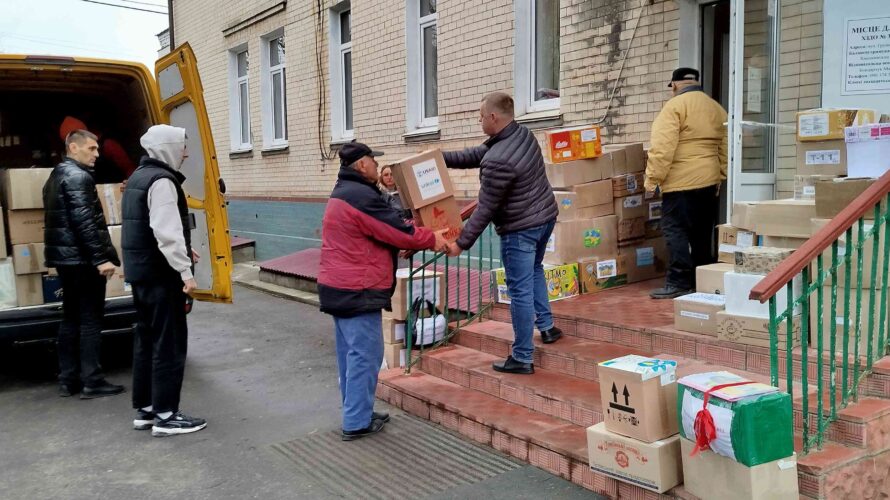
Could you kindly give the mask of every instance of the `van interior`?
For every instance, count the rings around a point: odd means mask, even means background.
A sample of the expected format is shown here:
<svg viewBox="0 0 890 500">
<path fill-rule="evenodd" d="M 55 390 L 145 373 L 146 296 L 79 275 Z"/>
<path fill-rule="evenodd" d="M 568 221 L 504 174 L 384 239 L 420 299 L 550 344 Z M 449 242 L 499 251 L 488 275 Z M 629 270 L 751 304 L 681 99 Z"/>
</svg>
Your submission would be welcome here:
<svg viewBox="0 0 890 500">
<path fill-rule="evenodd" d="M 60 71 L 56 68 L 43 70 L 23 69 L 0 69 L 0 168 L 54 167 L 64 156 L 64 131 L 81 122 L 99 138 L 100 155 L 95 167 L 96 183 L 117 183 L 126 179 L 138 163 L 140 157 L 145 154 L 139 144 L 139 139 L 151 124 L 146 83 L 135 77 L 104 72 Z"/>
</svg>

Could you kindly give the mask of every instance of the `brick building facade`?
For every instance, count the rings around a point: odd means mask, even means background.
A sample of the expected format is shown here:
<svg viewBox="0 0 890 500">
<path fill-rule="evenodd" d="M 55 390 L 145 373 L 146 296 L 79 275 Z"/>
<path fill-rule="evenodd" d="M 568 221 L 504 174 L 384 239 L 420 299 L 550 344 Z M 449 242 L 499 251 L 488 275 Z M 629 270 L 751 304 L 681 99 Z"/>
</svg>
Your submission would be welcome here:
<svg viewBox="0 0 890 500">
<path fill-rule="evenodd" d="M 450 149 L 480 143 L 483 138 L 477 122 L 480 97 L 491 91 L 506 91 L 516 96 L 521 122 L 534 129 L 601 122 L 606 143 L 646 142 L 652 120 L 670 95 L 665 83 L 678 64 L 698 67 L 714 56 L 725 70 L 714 72 L 727 85 L 728 49 L 716 35 L 706 35 L 703 26 L 726 28 L 725 9 L 711 20 L 704 8 L 715 3 L 696 0 L 446 0 L 386 0 L 319 1 L 253 0 L 218 2 L 211 0 L 176 0 L 173 4 L 176 45 L 188 41 L 198 57 L 220 168 L 229 188 L 232 233 L 256 238 L 261 259 L 317 244 L 321 213 L 337 173 L 336 153 L 345 118 L 343 92 L 344 54 L 348 52 L 351 69 L 351 117 L 353 137 L 385 151 L 389 160 L 431 147 Z M 822 72 L 822 0 L 779 0 L 778 74 L 771 78 L 768 15 L 773 0 L 746 0 L 744 57 L 761 68 L 755 75 L 746 70 L 743 120 L 777 124 L 779 132 L 767 154 L 757 131 L 744 130 L 743 170 L 763 171 L 766 157 L 774 153 L 776 195 L 790 196 L 795 165 L 794 111 L 820 106 Z M 430 65 L 435 68 L 437 126 L 418 126 L 418 92 L 427 97 Z M 550 98 L 539 110 L 527 80 L 546 77 L 551 67 L 558 76 L 558 103 Z M 478 189 L 476 171 L 452 173 L 459 197 L 474 198 Z M 558 68 L 537 62 L 542 39 L 558 45 Z M 268 47 L 282 36 L 284 48 L 276 61 Z M 249 63 L 238 70 L 238 52 L 246 49 Z M 343 38 L 343 15 L 347 10 L 351 36 Z M 775 116 L 766 116 L 767 104 L 775 99 Z M 286 123 L 286 140 L 269 137 L 279 132 Z M 423 37 L 434 24 L 434 41 Z M 285 110 L 286 117 L 276 118 L 275 109 Z M 249 136 L 238 132 L 249 123 Z"/>
</svg>

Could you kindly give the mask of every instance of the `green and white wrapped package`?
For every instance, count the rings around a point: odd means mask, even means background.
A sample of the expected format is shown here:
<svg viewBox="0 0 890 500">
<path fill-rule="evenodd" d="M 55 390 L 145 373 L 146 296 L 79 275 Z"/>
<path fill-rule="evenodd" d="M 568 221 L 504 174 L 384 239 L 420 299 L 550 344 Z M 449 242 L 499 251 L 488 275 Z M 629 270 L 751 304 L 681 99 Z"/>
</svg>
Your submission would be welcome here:
<svg viewBox="0 0 890 500">
<path fill-rule="evenodd" d="M 696 442 L 695 425 L 696 418 L 703 408 L 706 393 L 710 393 L 707 409 L 713 419 L 717 437 L 708 444 L 712 451 L 750 467 L 793 456 L 793 442 L 792 404 L 790 395 L 766 384 L 756 383 L 732 373 L 723 371 L 697 374 L 684 377 L 678 381 L 678 412 L 680 416 L 680 435 L 686 439 Z M 714 388 L 728 384 L 738 384 L 715 390 Z"/>
</svg>

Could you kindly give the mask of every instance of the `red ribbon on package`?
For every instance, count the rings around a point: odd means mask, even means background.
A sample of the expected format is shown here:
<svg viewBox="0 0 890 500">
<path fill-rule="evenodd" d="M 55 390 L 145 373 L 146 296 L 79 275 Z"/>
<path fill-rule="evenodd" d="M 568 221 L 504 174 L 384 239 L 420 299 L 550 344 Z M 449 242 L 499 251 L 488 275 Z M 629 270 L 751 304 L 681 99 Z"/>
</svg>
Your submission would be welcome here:
<svg viewBox="0 0 890 500">
<path fill-rule="evenodd" d="M 703 408 L 697 413 L 694 424 L 694 431 L 696 444 L 690 455 L 694 457 L 701 451 L 709 450 L 711 441 L 716 440 L 716 427 L 711 414 L 707 407 L 712 393 L 730 387 L 752 384 L 756 382 L 753 381 L 744 381 L 740 382 L 730 383 L 715 386 L 703 393 Z"/>
</svg>

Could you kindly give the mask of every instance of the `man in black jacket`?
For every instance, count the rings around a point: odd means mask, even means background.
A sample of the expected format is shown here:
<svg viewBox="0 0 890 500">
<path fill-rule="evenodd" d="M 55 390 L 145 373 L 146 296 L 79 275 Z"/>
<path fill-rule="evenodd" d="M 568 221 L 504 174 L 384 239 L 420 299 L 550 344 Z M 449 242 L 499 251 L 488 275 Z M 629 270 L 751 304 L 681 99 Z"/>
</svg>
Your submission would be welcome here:
<svg viewBox="0 0 890 500">
<path fill-rule="evenodd" d="M 496 371 L 525 374 L 533 374 L 533 327 L 537 325 L 544 343 L 556 342 L 561 336 L 561 331 L 554 326 L 542 264 L 545 251 L 558 215 L 558 208 L 550 184 L 546 177 L 543 159 L 537 140 L 529 130 L 514 121 L 514 102 L 507 94 L 498 92 L 486 95 L 481 104 L 480 121 L 483 132 L 490 138 L 481 145 L 457 152 L 446 152 L 443 157 L 450 168 L 480 168 L 480 186 L 478 206 L 466 224 L 459 238 L 450 246 L 449 255 L 456 256 L 470 248 L 489 224 L 493 222 L 501 239 L 501 254 L 511 300 L 510 309 L 515 338 L 511 355 L 503 362 L 496 362 L 493 367 Z"/>
<path fill-rule="evenodd" d="M 99 361 L 101 348 L 101 331 L 104 315 L 107 278 L 113 275 L 116 266 L 121 265 L 117 253 L 112 244 L 96 189 L 92 170 L 98 157 L 97 136 L 83 130 L 76 130 L 66 137 L 66 159 L 55 167 L 43 189 L 45 213 L 45 265 L 58 269 L 63 291 L 63 316 L 58 335 L 60 396 L 69 397 L 82 391 L 81 398 L 87 399 L 118 394 L 124 391 L 124 386 L 111 384 L 106 381 Z"/>
</svg>

